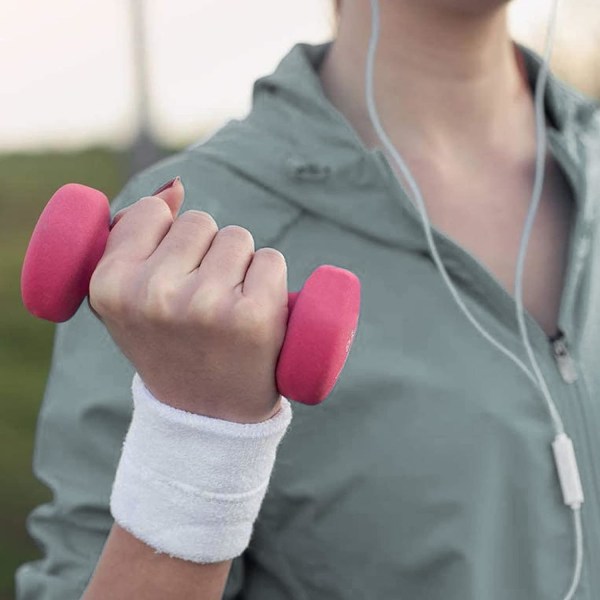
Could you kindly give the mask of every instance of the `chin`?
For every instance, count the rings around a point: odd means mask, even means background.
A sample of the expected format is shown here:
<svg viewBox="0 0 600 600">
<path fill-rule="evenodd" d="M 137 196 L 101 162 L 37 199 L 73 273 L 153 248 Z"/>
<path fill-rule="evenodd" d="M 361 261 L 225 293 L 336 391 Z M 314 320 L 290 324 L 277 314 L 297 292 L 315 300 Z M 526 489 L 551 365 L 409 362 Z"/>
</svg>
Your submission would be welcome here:
<svg viewBox="0 0 600 600">
<path fill-rule="evenodd" d="M 465 15 L 477 16 L 484 15 L 495 12 L 506 7 L 512 0 L 432 0 L 432 3 L 443 9 L 448 11 Z"/>
</svg>

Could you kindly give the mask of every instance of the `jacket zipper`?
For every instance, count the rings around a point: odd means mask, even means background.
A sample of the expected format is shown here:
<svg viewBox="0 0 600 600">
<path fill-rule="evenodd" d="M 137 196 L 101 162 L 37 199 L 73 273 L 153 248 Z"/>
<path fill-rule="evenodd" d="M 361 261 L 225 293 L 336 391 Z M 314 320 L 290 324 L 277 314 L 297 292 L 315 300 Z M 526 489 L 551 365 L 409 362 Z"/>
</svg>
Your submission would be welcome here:
<svg viewBox="0 0 600 600">
<path fill-rule="evenodd" d="M 600 485 L 592 462 L 593 452 L 593 446 L 587 426 L 589 422 L 586 407 L 586 403 L 590 401 L 589 391 L 585 377 L 579 377 L 575 360 L 570 352 L 567 339 L 563 331 L 559 329 L 558 335 L 548 336 L 557 368 L 563 381 L 570 385 L 576 401 L 569 405 L 581 435 L 577 438 L 580 445 L 578 457 L 580 471 L 584 478 L 584 483 L 589 484 L 584 489 L 587 507 L 582 509 L 588 513 L 587 520 L 592 523 L 591 531 L 583 523 L 584 533 L 584 571 L 580 585 L 584 585 L 585 580 L 590 587 L 588 591 L 593 591 L 595 598 L 598 584 L 597 577 L 597 572 L 592 566 L 592 561 L 599 553 L 600 548 L 596 539 L 586 539 L 586 532 L 596 532 L 600 526 L 600 512 L 598 512 L 598 500 L 600 496 Z M 587 593 L 580 587 L 579 593 L 588 597 Z M 578 384 L 573 383 L 578 380 Z"/>
<path fill-rule="evenodd" d="M 552 352 L 559 371 L 562 378 L 565 382 L 570 384 L 576 381 L 578 377 L 574 361 L 569 351 L 564 333 L 560 330 L 556 336 L 549 338 L 552 348 Z"/>
</svg>

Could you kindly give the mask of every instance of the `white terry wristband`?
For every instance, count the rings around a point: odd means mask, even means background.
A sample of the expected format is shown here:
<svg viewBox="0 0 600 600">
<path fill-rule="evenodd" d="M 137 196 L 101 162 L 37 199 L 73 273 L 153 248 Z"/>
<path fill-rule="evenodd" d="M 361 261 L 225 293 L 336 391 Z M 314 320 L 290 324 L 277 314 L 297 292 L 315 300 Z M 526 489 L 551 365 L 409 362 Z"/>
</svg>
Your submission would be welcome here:
<svg viewBox="0 0 600 600">
<path fill-rule="evenodd" d="M 110 498 L 110 510 L 116 522 L 133 535 L 158 551 L 171 556 L 202 563 L 220 562 L 240 555 L 249 544 L 253 527 L 265 495 L 275 460 L 276 450 L 292 418 L 291 403 L 281 395 L 281 409 L 267 421 L 245 424 L 190 413 L 170 406 L 153 397 L 136 371 L 132 381 L 133 415 L 123 446 Z"/>
</svg>

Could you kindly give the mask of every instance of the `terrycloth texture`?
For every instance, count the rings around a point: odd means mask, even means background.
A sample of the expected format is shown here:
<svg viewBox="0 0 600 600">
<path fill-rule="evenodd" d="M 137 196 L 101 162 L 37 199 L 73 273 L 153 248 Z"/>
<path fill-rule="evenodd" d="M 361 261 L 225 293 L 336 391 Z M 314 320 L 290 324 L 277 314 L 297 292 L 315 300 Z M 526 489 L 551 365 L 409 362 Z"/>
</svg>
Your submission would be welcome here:
<svg viewBox="0 0 600 600">
<path fill-rule="evenodd" d="M 268 420 L 253 424 L 238 423 L 191 413 L 171 407 L 154 398 L 136 371 L 132 384 L 134 408 L 132 420 L 124 442 L 110 501 L 111 514 L 122 527 L 160 552 L 195 562 L 208 563 L 234 558 L 242 553 L 247 546 L 273 469 L 277 447 L 291 421 L 292 413 L 289 401 L 281 395 L 281 410 Z"/>
</svg>

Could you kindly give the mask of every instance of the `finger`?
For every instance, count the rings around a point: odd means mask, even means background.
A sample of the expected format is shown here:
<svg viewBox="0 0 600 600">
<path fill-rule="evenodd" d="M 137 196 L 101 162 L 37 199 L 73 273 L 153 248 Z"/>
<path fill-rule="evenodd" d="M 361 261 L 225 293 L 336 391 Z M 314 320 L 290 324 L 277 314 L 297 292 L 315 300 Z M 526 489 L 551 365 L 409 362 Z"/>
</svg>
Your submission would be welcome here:
<svg viewBox="0 0 600 600">
<path fill-rule="evenodd" d="M 209 213 L 196 210 L 187 210 L 175 220 L 169 230 L 153 253 L 145 263 L 154 271 L 161 272 L 166 276 L 179 278 L 192 272 L 199 267 L 219 230 L 217 223 Z"/>
<path fill-rule="evenodd" d="M 248 267 L 242 289 L 242 294 L 256 299 L 262 303 L 275 303 L 287 306 L 288 301 L 287 290 L 287 263 L 282 253 L 273 248 L 266 247 L 258 250 L 254 253 L 251 263 Z"/>
<path fill-rule="evenodd" d="M 244 228 L 236 225 L 229 225 L 218 231 L 196 272 L 197 276 L 203 280 L 210 281 L 222 289 L 232 289 L 243 283 L 248 266 L 251 262 L 254 251 L 254 240 L 250 232 Z"/>
<path fill-rule="evenodd" d="M 180 180 L 176 184 L 154 196 L 143 197 L 130 207 L 121 217 L 117 226 L 113 227 L 109 234 L 103 258 L 115 257 L 136 262 L 146 260 L 154 251 L 171 227 L 174 217 L 172 212 L 177 211 L 183 200 L 185 192 Z"/>
<path fill-rule="evenodd" d="M 164 200 L 165 200 L 171 211 L 174 219 L 175 219 L 180 208 L 184 195 L 180 195 L 178 188 L 183 188 L 183 184 L 180 177 L 178 176 L 162 185 L 151 194 L 153 196 L 159 196 Z M 133 206 L 133 204 L 117 212 L 114 216 L 109 227 L 110 231 L 119 221 Z"/>
<path fill-rule="evenodd" d="M 123 215 L 118 224 L 110 232 L 102 259 L 117 258 L 129 261 L 138 262 L 146 260 L 156 248 L 168 231 L 173 222 L 171 210 L 159 196 L 148 196 L 140 199 Z"/>
<path fill-rule="evenodd" d="M 161 197 L 170 208 L 172 215 L 174 221 L 177 218 L 179 210 L 184 199 L 185 191 L 182 181 L 179 175 L 159 188 L 151 195 Z"/>
</svg>

